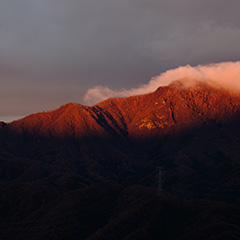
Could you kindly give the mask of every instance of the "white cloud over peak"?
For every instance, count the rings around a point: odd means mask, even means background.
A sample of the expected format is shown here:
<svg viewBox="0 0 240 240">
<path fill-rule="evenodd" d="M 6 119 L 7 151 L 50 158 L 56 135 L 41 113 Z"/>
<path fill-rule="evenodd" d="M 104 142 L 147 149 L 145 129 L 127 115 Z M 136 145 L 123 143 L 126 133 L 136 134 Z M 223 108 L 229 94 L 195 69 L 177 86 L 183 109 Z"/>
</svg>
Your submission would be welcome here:
<svg viewBox="0 0 240 240">
<path fill-rule="evenodd" d="M 84 100 L 86 104 L 92 105 L 111 97 L 126 97 L 130 96 L 143 94 L 155 91 L 158 87 L 167 85 L 176 80 L 185 78 L 192 79 L 192 83 L 196 80 L 210 83 L 215 86 L 219 86 L 231 90 L 240 91 L 240 61 L 235 62 L 230 62 L 212 63 L 205 65 L 200 65 L 194 66 L 188 65 L 169 70 L 157 76 L 152 78 L 147 84 L 144 84 L 137 88 L 116 90 L 113 90 L 105 86 L 96 86 L 88 90 L 84 97 Z"/>
</svg>

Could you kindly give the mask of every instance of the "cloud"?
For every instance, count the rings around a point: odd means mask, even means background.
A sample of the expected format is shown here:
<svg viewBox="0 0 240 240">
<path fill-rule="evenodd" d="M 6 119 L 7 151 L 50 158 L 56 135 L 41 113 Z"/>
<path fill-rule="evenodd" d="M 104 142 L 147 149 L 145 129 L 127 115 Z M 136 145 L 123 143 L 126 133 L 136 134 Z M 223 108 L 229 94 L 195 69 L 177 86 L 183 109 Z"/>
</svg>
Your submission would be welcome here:
<svg viewBox="0 0 240 240">
<path fill-rule="evenodd" d="M 116 91 L 104 86 L 96 86 L 88 90 L 84 98 L 85 103 L 91 105 L 104 100 L 111 97 L 126 97 L 130 96 L 143 94 L 155 91 L 158 87 L 163 86 L 169 85 L 173 81 L 186 78 L 191 79 L 190 85 L 197 81 L 201 81 L 209 83 L 214 86 L 220 87 L 224 87 L 226 89 L 240 91 L 240 61 L 235 62 L 231 62 L 213 63 L 205 65 L 199 65 L 192 67 L 191 65 L 181 66 L 177 68 L 169 70 L 163 73 L 158 76 L 154 77 L 146 84 L 144 84 L 137 88 L 133 88 L 129 90 L 125 89 L 117 90 Z"/>
</svg>

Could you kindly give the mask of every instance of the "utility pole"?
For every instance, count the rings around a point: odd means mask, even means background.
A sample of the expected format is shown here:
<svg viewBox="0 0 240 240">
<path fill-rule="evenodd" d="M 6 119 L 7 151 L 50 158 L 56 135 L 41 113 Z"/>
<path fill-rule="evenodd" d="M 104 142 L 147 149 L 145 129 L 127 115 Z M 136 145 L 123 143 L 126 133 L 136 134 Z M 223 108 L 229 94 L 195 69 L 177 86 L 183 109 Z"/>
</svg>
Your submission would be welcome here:
<svg viewBox="0 0 240 240">
<path fill-rule="evenodd" d="M 156 175 L 157 179 L 157 195 L 158 197 L 162 195 L 163 193 L 163 181 L 164 183 L 163 177 L 164 179 L 163 172 L 163 168 L 162 166 L 158 166 L 157 169 L 157 177 Z"/>
</svg>

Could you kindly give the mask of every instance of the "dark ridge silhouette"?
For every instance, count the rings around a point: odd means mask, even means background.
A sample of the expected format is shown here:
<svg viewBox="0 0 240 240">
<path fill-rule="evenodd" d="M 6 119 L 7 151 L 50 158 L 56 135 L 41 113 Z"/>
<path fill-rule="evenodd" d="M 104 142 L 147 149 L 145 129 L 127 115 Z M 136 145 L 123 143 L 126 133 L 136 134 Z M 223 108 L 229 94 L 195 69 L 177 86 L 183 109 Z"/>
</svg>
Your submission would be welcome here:
<svg viewBox="0 0 240 240">
<path fill-rule="evenodd" d="M 235 94 L 200 83 L 191 88 L 184 88 L 179 81 L 167 87 L 163 87 L 152 93 L 134 97 L 109 99 L 91 107 L 73 103 L 66 104 L 55 110 L 31 115 L 9 124 L 0 123 L 0 224 L 1 240 L 38 240 L 47 239 L 51 240 L 70 239 L 74 240 L 133 239 L 240 239 L 240 233 L 240 183 L 240 166 L 239 162 L 240 150 L 240 127 L 239 122 L 240 96 Z M 164 179 L 162 196 L 157 195 L 158 183 L 156 177 L 158 166 L 162 166 Z"/>
</svg>

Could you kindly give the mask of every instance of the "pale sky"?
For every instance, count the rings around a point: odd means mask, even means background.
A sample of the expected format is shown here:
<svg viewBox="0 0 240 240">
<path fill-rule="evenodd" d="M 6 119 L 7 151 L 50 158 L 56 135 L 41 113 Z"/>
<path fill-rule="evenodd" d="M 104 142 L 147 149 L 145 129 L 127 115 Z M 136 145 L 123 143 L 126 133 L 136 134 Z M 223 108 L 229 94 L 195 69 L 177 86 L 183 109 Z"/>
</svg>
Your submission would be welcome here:
<svg viewBox="0 0 240 240">
<path fill-rule="evenodd" d="M 88 89 L 101 85 L 115 90 L 130 89 L 149 82 L 151 78 L 167 70 L 188 64 L 194 65 L 239 60 L 240 52 L 240 17 L 239 13 L 240 5 L 240 0 L 120 0 L 0 0 L 0 120 L 9 121 L 34 112 L 49 110 L 71 101 L 85 104 L 83 99 Z"/>
</svg>

